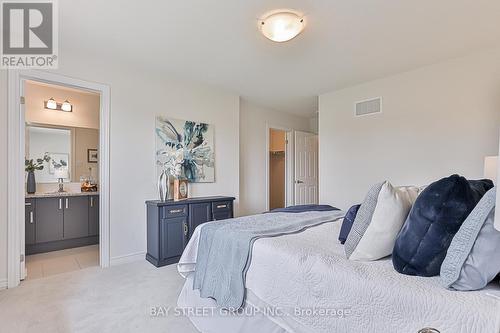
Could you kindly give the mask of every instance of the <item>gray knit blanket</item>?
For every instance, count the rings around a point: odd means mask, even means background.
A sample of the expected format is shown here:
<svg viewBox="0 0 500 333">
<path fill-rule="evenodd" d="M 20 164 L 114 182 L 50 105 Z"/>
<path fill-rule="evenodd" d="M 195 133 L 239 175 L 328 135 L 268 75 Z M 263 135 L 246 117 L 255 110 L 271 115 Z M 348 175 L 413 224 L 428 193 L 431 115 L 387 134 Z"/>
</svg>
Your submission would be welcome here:
<svg viewBox="0 0 500 333">
<path fill-rule="evenodd" d="M 299 232 L 311 227 L 328 222 L 332 222 L 344 217 L 344 212 L 337 210 L 324 212 L 284 213 L 274 213 L 249 216 L 213 222 L 205 224 L 201 230 L 195 272 L 193 289 L 199 290 L 201 297 L 214 299 L 219 307 L 231 310 L 237 310 L 244 304 L 245 296 L 245 280 L 246 272 L 250 264 L 253 243 L 259 238 L 279 236 Z"/>
</svg>

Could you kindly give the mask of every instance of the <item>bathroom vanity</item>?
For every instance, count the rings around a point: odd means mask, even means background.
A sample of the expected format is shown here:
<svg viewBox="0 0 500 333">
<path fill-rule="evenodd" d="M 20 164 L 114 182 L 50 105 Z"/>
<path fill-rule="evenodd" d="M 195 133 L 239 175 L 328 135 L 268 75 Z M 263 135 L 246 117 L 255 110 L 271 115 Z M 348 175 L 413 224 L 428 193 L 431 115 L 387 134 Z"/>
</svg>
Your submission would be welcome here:
<svg viewBox="0 0 500 333">
<path fill-rule="evenodd" d="M 79 193 L 65 192 L 64 193 L 34 194 L 27 194 L 25 202 L 25 230 L 26 252 L 27 255 L 95 244 L 98 244 L 99 226 L 99 193 L 95 192 L 83 192 Z"/>
</svg>

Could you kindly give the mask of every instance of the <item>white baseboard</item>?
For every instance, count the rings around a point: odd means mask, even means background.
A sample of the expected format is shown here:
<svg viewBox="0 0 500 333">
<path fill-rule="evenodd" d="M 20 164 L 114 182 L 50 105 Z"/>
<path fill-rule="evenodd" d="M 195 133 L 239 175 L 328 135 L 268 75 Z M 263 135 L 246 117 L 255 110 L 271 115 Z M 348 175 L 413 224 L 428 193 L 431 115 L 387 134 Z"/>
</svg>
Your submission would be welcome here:
<svg viewBox="0 0 500 333">
<path fill-rule="evenodd" d="M 7 279 L 4 279 L 0 280 L 0 290 L 6 289 L 8 285 Z"/>
<path fill-rule="evenodd" d="M 146 260 L 145 259 L 146 252 L 139 252 L 138 253 L 134 253 L 126 255 L 114 257 L 113 256 L 110 260 L 110 266 L 114 266 L 128 263 L 142 260 Z"/>
</svg>

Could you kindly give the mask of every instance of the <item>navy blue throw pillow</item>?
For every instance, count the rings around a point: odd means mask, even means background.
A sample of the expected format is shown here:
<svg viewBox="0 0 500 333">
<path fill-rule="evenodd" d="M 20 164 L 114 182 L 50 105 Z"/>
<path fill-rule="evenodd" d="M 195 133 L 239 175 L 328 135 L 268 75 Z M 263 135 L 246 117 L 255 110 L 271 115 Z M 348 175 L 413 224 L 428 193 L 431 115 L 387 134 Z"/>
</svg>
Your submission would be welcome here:
<svg viewBox="0 0 500 333">
<path fill-rule="evenodd" d="M 352 227 L 358 211 L 361 205 L 358 204 L 351 207 L 347 212 L 344 218 L 338 238 L 341 244 L 344 244 Z"/>
<path fill-rule="evenodd" d="M 419 195 L 402 229 L 399 234 L 394 247 L 392 259 L 394 267 L 397 271 L 403 274 L 429 277 L 439 275 L 441 265 L 446 255 L 447 250 L 454 236 L 464 221 L 486 192 L 494 186 L 491 180 L 484 180 L 470 181 L 458 175 L 453 175 L 431 184 Z"/>
</svg>

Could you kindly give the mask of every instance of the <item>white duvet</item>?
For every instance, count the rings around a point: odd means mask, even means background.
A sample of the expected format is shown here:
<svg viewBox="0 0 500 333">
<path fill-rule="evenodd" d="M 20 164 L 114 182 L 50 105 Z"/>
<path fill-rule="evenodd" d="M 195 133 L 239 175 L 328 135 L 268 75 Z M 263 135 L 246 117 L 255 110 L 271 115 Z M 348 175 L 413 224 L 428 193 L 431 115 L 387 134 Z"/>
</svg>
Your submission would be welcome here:
<svg viewBox="0 0 500 333">
<path fill-rule="evenodd" d="M 267 311 L 279 309 L 279 313 L 270 313 L 271 319 L 291 332 L 401 332 L 416 333 L 424 327 L 432 327 L 442 332 L 459 333 L 463 332 L 500 333 L 500 287 L 497 282 L 480 291 L 470 292 L 449 291 L 439 285 L 439 278 L 425 278 L 402 275 L 394 271 L 390 258 L 366 263 L 346 260 L 343 249 L 337 239 L 341 223 L 340 221 L 317 226 L 300 233 L 257 240 L 254 244 L 251 264 L 246 277 L 247 303 Z M 196 229 L 179 262 L 178 270 L 185 278 L 195 269 L 200 227 Z"/>
</svg>

